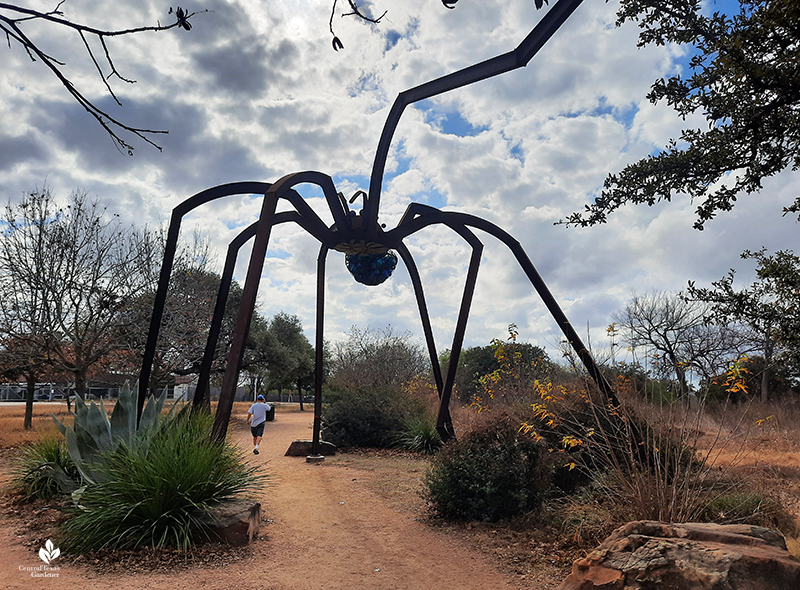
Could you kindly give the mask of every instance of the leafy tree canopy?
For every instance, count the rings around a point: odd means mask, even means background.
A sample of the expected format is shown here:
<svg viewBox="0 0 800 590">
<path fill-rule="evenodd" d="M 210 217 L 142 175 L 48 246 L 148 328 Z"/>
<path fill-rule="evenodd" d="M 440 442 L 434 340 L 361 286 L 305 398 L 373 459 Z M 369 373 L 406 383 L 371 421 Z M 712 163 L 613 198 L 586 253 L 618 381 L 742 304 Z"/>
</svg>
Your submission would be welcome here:
<svg viewBox="0 0 800 590">
<path fill-rule="evenodd" d="M 502 351 L 503 355 L 512 357 L 516 360 L 515 364 L 524 369 L 524 379 L 539 378 L 552 368 L 552 364 L 545 350 L 539 346 L 524 342 L 516 342 L 516 334 L 514 338 L 504 342 L 498 339 L 493 339 L 491 344 L 484 346 L 469 347 L 461 351 L 455 381 L 456 388 L 461 401 L 467 402 L 474 398 L 482 392 L 481 378 L 501 370 L 501 361 L 498 357 L 498 352 Z M 447 350 L 443 365 L 449 362 L 449 352 Z"/>
<path fill-rule="evenodd" d="M 690 281 L 688 293 L 693 298 L 711 304 L 713 311 L 711 319 L 722 324 L 738 321 L 748 325 L 759 342 L 760 348 L 769 369 L 773 362 L 773 354 L 776 362 L 783 364 L 796 379 L 800 379 L 800 258 L 790 250 L 779 251 L 769 256 L 763 248 L 756 252 L 746 251 L 741 255 L 743 259 L 756 261 L 756 280 L 750 285 L 738 290 L 734 288 L 735 270 L 731 270 L 726 276 L 712 284 L 711 288 L 700 288 Z"/>
<path fill-rule="evenodd" d="M 573 213 L 565 222 L 569 225 L 589 226 L 605 222 L 609 214 L 626 203 L 651 205 L 663 200 L 670 201 L 675 194 L 686 194 L 698 203 L 695 228 L 699 229 L 718 212 L 731 210 L 740 193 L 754 193 L 762 189 L 762 180 L 789 168 L 796 171 L 800 165 L 800 3 L 795 0 L 741 0 L 738 14 L 702 14 L 702 0 L 622 0 L 617 19 L 618 26 L 628 21 L 638 22 L 640 32 L 638 46 L 676 44 L 692 46 L 691 75 L 685 78 L 678 75 L 655 81 L 647 98 L 654 104 L 664 99 L 683 119 L 695 113 L 705 116 L 708 128 L 687 128 L 660 153 L 646 157 L 607 177 L 601 194 L 582 212 Z M 784 213 L 800 213 L 800 197 L 784 208 Z"/>
</svg>

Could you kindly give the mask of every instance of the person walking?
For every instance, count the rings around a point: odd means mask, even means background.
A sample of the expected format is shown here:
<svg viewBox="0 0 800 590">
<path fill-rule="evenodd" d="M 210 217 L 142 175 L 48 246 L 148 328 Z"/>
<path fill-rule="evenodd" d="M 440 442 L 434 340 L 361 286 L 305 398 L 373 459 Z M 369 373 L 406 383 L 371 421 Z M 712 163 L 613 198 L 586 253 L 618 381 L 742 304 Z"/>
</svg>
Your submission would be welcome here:
<svg viewBox="0 0 800 590">
<path fill-rule="evenodd" d="M 263 395 L 258 395 L 256 403 L 252 404 L 248 411 L 247 422 L 250 426 L 254 447 L 253 454 L 259 454 L 259 444 L 262 439 L 267 415 L 271 408 L 268 404 L 265 403 L 265 399 Z"/>
</svg>

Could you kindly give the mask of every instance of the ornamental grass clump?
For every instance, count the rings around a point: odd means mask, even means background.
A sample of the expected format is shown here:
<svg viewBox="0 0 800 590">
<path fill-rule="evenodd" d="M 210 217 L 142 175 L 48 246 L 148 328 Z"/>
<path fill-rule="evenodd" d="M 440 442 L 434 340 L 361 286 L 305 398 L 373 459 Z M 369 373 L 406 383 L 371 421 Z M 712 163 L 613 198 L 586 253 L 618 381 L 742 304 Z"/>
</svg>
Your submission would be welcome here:
<svg viewBox="0 0 800 590">
<path fill-rule="evenodd" d="M 254 490 L 263 477 L 257 473 L 256 468 L 247 464 L 241 452 L 231 445 L 211 440 L 211 416 L 183 413 L 164 422 L 146 446 L 123 441 L 115 450 L 101 453 L 93 465 L 98 481 L 89 485 L 77 496 L 72 518 L 62 525 L 60 541 L 62 547 L 72 552 L 100 549 L 127 549 L 141 547 L 174 547 L 184 550 L 208 538 L 205 516 L 215 507 L 238 498 L 241 494 Z"/>
<path fill-rule="evenodd" d="M 21 448 L 19 455 L 12 469 L 10 489 L 18 502 L 29 502 L 37 500 L 49 501 L 65 495 L 65 487 L 77 487 L 80 476 L 69 454 L 65 442 L 53 436 L 49 436 L 28 444 Z"/>
<path fill-rule="evenodd" d="M 400 448 L 419 453 L 426 454 L 434 454 L 443 446 L 443 442 L 439 433 L 434 426 L 435 418 L 428 415 L 419 415 L 407 420 L 404 426 L 404 430 L 399 433 L 397 437 L 397 444 Z"/>
</svg>

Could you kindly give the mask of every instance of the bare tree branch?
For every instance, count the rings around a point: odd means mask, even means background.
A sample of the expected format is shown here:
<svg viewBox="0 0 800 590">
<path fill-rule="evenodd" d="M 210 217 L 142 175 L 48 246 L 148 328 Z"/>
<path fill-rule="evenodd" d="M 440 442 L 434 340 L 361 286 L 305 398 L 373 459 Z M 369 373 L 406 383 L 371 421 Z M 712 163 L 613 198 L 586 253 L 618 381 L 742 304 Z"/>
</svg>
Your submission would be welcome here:
<svg viewBox="0 0 800 590">
<path fill-rule="evenodd" d="M 12 40 L 20 44 L 25 50 L 32 61 L 40 61 L 51 71 L 67 90 L 72 97 L 98 122 L 114 141 L 117 149 L 133 156 L 134 148 L 121 134 L 126 133 L 132 134 L 161 151 L 161 147 L 150 137 L 156 134 L 165 134 L 169 131 L 134 127 L 123 123 L 110 115 L 87 98 L 61 70 L 65 63 L 41 50 L 35 41 L 26 35 L 21 26 L 35 20 L 46 21 L 56 26 L 65 27 L 78 33 L 84 46 L 108 92 L 118 105 L 122 105 L 109 83 L 111 76 L 128 83 L 135 83 L 135 80 L 124 78 L 117 69 L 106 42 L 106 38 L 148 32 L 158 32 L 176 28 L 191 29 L 189 19 L 197 14 L 210 11 L 186 12 L 180 6 L 175 10 L 169 8 L 169 14 L 174 14 L 175 22 L 165 25 L 146 26 L 113 30 L 99 29 L 65 19 L 60 8 L 66 0 L 61 0 L 49 13 L 0 2 L 0 30 L 6 34 L 8 47 L 12 48 Z M 102 47 L 105 61 L 102 65 L 90 44 L 87 36 L 97 37 Z M 109 70 L 109 74 L 104 74 L 104 67 Z"/>
<path fill-rule="evenodd" d="M 356 0 L 347 0 L 351 8 L 351 12 L 343 13 L 341 17 L 354 16 L 368 22 L 378 24 L 389 11 L 385 11 L 382 15 L 377 18 L 373 18 L 368 16 L 361 11 L 358 6 Z M 330 32 L 333 36 L 332 45 L 334 50 L 343 49 L 344 45 L 334 32 L 333 21 L 336 9 L 337 0 L 333 0 L 331 15 L 329 23 Z"/>
</svg>

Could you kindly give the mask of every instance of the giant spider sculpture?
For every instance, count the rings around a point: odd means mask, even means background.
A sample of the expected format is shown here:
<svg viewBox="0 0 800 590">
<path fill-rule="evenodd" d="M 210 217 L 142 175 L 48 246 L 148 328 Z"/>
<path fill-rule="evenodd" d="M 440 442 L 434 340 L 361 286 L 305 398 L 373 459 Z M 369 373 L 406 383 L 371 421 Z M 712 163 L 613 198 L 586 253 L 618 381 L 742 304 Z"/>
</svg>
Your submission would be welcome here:
<svg viewBox="0 0 800 590">
<path fill-rule="evenodd" d="M 483 245 L 473 230 L 489 233 L 507 245 L 586 368 L 610 403 L 618 404 L 615 394 L 519 243 L 506 232 L 488 221 L 469 214 L 442 211 L 419 203 L 411 203 L 396 228 L 387 231 L 377 222 L 384 169 L 391 139 L 404 108 L 409 104 L 525 65 L 579 5 L 582 0 L 559 0 L 515 50 L 401 93 L 395 101 L 381 135 L 370 180 L 369 193 L 359 192 L 352 198 L 365 197 L 361 211 L 350 210 L 348 201 L 337 191 L 331 178 L 323 173 L 310 171 L 290 174 L 273 183 L 245 182 L 222 185 L 208 189 L 191 197 L 173 210 L 139 384 L 139 413 L 144 405 L 182 217 L 197 207 L 219 198 L 240 194 L 264 194 L 259 220 L 241 232 L 230 244 L 193 403 L 199 407 L 207 401 L 209 378 L 237 254 L 243 244 L 255 237 L 222 385 L 213 431 L 217 440 L 225 437 L 234 399 L 241 361 L 252 315 L 271 230 L 276 225 L 293 221 L 322 243 L 318 258 L 317 283 L 315 397 L 312 455 L 318 455 L 321 420 L 321 408 L 325 270 L 329 250 L 344 252 L 347 267 L 356 280 L 367 285 L 378 285 L 391 275 L 400 256 L 408 270 L 414 289 L 440 401 L 436 427 L 444 441 L 455 435 L 448 408 L 458 363 L 449 363 L 447 375 L 442 375 L 422 285 L 415 263 L 404 242 L 406 238 L 433 224 L 446 225 L 473 247 L 451 349 L 452 358 L 459 358 L 478 272 Z M 311 183 L 321 188 L 333 218 L 333 225 L 327 226 L 293 188 L 300 183 Z M 294 210 L 276 212 L 277 202 L 282 199 L 289 202 Z"/>
</svg>

